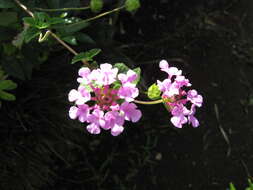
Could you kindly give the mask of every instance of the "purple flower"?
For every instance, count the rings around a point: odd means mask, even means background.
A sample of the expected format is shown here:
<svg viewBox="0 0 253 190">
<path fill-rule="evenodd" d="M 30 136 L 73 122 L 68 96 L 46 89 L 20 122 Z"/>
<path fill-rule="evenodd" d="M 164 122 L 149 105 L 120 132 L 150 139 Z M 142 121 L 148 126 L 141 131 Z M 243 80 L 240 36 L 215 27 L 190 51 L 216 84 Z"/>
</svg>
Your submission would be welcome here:
<svg viewBox="0 0 253 190">
<path fill-rule="evenodd" d="M 117 136 L 122 133 L 124 129 L 123 126 L 115 125 L 114 125 L 111 130 L 111 134 L 114 136 Z"/>
<path fill-rule="evenodd" d="M 191 107 L 190 113 L 188 115 L 188 122 L 192 124 L 193 127 L 198 127 L 199 126 L 199 122 L 195 116 L 194 115 L 196 111 L 195 109 L 195 105 L 193 104 Z"/>
<path fill-rule="evenodd" d="M 82 76 L 78 78 L 77 81 L 80 83 L 85 84 L 89 84 L 91 82 L 89 77 L 90 73 L 90 69 L 86 67 L 81 67 L 83 68 L 79 69 L 79 73 L 78 71 L 79 76 Z"/>
<path fill-rule="evenodd" d="M 161 82 L 161 81 L 158 80 L 157 82 L 159 89 L 163 92 L 163 96 L 171 97 L 175 95 L 178 95 L 179 94 L 180 86 L 176 85 L 178 84 L 174 82 L 172 84 L 170 79 L 165 79 L 165 80 Z"/>
<path fill-rule="evenodd" d="M 121 104 L 120 109 L 124 114 L 126 120 L 130 121 L 131 120 L 132 122 L 136 122 L 140 120 L 138 119 L 140 119 L 142 115 L 141 111 L 136 109 L 138 107 L 133 103 L 123 102 L 125 103 Z"/>
<path fill-rule="evenodd" d="M 106 113 L 104 118 L 105 118 L 106 123 L 105 124 L 104 129 L 111 129 L 111 133 L 113 136 L 117 136 L 121 133 L 123 132 L 124 128 L 123 129 L 124 120 L 124 116 L 120 115 L 118 111 L 111 111 Z"/>
<path fill-rule="evenodd" d="M 134 84 L 130 83 L 127 83 L 123 84 L 120 88 L 118 92 L 119 97 L 126 100 L 128 102 L 130 102 L 134 100 L 134 98 L 135 98 L 139 95 L 139 91 L 135 86 Z"/>
<path fill-rule="evenodd" d="M 78 118 L 81 123 L 82 121 L 82 123 L 86 121 L 87 121 L 87 120 L 89 113 L 89 106 L 85 104 L 81 105 L 78 105 L 78 107 L 74 106 L 71 107 L 69 111 L 69 115 L 71 119 L 75 119 Z"/>
<path fill-rule="evenodd" d="M 69 115 L 71 119 L 79 119 L 80 122 L 87 122 L 88 124 L 87 129 L 90 134 L 98 134 L 101 132 L 101 128 L 105 130 L 110 130 L 112 135 L 116 136 L 123 132 L 124 128 L 123 125 L 126 120 L 136 122 L 140 119 L 141 113 L 135 104 L 127 103 L 132 101 L 139 95 L 139 90 L 133 82 L 137 79 L 137 75 L 134 71 L 130 70 L 125 74 L 118 74 L 118 69 L 111 66 L 113 65 L 105 63 L 100 65 L 100 68 L 90 71 L 90 69 L 84 67 L 79 70 L 79 76 L 78 81 L 80 85 L 77 90 L 74 89 L 69 92 L 69 102 L 75 102 L 76 106 L 72 106 L 69 111 Z"/>
<path fill-rule="evenodd" d="M 194 127 L 196 127 L 200 124 L 194 115 L 196 110 L 194 106 L 201 107 L 203 100 L 202 96 L 198 94 L 196 90 L 189 90 L 187 93 L 186 87 L 190 87 L 191 85 L 190 81 L 183 76 L 181 70 L 179 70 L 175 67 L 169 67 L 167 60 L 162 60 L 159 64 L 161 70 L 168 74 L 168 78 L 162 81 L 157 80 L 157 85 L 162 93 L 162 97 L 168 109 L 172 114 L 171 121 L 175 127 L 182 128 L 182 125 L 188 122 Z M 189 110 L 185 107 L 190 103 L 192 108 Z"/>
<path fill-rule="evenodd" d="M 110 64 L 105 63 L 100 65 L 100 69 L 94 70 L 93 70 L 91 74 L 91 78 L 96 81 L 99 85 L 109 85 L 116 81 L 116 77 L 118 72 L 118 69 L 116 68 L 112 68 L 112 65 Z"/>
<path fill-rule="evenodd" d="M 70 102 L 74 102 L 78 105 L 81 105 L 85 103 L 90 100 L 91 97 L 89 92 L 84 88 L 86 87 L 80 86 L 78 89 L 78 91 L 74 89 L 71 90 L 68 95 L 68 98 Z"/>
<path fill-rule="evenodd" d="M 94 123 L 89 124 L 87 127 L 86 126 L 88 132 L 92 134 L 99 134 L 101 131 L 100 127 L 96 124 Z"/>
<path fill-rule="evenodd" d="M 182 71 L 177 69 L 176 67 L 169 67 L 169 65 L 167 61 L 165 60 L 161 60 L 163 61 L 160 61 L 159 65 L 162 71 L 166 72 L 168 74 L 168 78 L 170 78 L 170 79 L 174 76 L 178 76 L 182 74 Z"/>
<path fill-rule="evenodd" d="M 122 82 L 122 84 L 128 83 L 132 83 L 133 81 L 137 79 L 138 75 L 132 70 L 130 70 L 126 73 L 128 74 L 122 74 L 122 73 L 118 75 L 118 79 Z"/>
<path fill-rule="evenodd" d="M 92 134 L 99 134 L 101 130 L 100 131 L 100 127 L 104 127 L 105 123 L 104 117 L 102 116 L 104 116 L 104 112 L 98 109 L 96 109 L 92 112 L 93 113 L 89 115 L 87 119 L 87 122 L 90 123 L 92 123 L 87 126 L 88 133 L 89 131 Z"/>
<path fill-rule="evenodd" d="M 198 94 L 196 90 L 189 90 L 187 94 L 187 100 L 191 101 L 191 103 L 199 107 L 201 107 L 203 102 L 203 98 L 202 96 Z"/>
<path fill-rule="evenodd" d="M 171 121 L 175 127 L 182 128 L 182 125 L 186 123 L 187 123 L 187 119 L 185 115 L 188 115 L 189 114 L 189 110 L 184 106 L 181 104 L 177 104 L 179 105 L 174 106 L 171 112 L 171 113 L 173 116 L 171 119 Z"/>
<path fill-rule="evenodd" d="M 105 124 L 103 128 L 105 129 L 109 129 L 113 127 L 115 125 L 117 125 L 122 126 L 124 123 L 124 117 L 120 115 L 118 111 L 110 111 L 106 113 L 104 117 L 105 121 Z"/>
</svg>

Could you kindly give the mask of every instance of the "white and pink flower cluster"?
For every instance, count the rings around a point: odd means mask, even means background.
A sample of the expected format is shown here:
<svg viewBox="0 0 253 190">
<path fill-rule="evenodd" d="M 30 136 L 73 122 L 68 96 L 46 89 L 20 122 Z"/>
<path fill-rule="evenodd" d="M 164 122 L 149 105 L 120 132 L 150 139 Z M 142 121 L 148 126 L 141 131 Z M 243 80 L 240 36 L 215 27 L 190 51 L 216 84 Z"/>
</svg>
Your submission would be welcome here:
<svg viewBox="0 0 253 190">
<path fill-rule="evenodd" d="M 185 88 L 191 86 L 191 84 L 188 79 L 187 79 L 182 75 L 182 71 L 177 69 L 176 67 L 169 67 L 167 60 L 162 60 L 159 65 L 161 70 L 165 72 L 169 75 L 165 80 L 161 81 L 157 80 L 157 84 L 162 94 L 162 98 L 163 98 L 167 108 L 169 109 L 172 115 L 171 122 L 175 127 L 182 128 L 182 125 L 186 123 L 192 124 L 193 127 L 199 127 L 199 122 L 194 115 L 197 107 L 202 107 L 203 97 L 197 93 L 194 89 L 186 91 Z"/>
<path fill-rule="evenodd" d="M 92 70 L 86 67 L 81 68 L 78 73 L 80 77 L 77 80 L 80 84 L 77 90 L 73 89 L 70 91 L 68 97 L 70 102 L 74 102 L 76 104 L 70 108 L 69 115 L 71 119 L 77 119 L 81 122 L 88 122 L 87 129 L 91 134 L 100 134 L 101 129 L 110 130 L 112 135 L 116 136 L 123 132 L 124 128 L 123 126 L 126 119 L 128 121 L 136 122 L 140 119 L 142 115 L 141 111 L 137 109 L 137 107 L 132 101 L 138 96 L 139 92 L 134 81 L 137 79 L 138 75 L 132 70 L 127 71 L 127 73 L 118 73 L 118 68 L 113 68 L 111 64 L 100 64 L 100 68 Z"/>
</svg>

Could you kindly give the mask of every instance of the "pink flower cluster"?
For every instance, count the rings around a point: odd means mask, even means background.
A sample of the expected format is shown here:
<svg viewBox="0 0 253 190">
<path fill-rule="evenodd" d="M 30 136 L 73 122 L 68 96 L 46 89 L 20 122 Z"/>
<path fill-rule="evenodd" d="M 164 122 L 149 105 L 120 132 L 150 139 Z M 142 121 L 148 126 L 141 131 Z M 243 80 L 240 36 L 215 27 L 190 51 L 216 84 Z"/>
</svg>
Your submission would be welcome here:
<svg viewBox="0 0 253 190">
<path fill-rule="evenodd" d="M 192 90 L 186 91 L 184 87 L 190 87 L 192 83 L 182 75 L 182 71 L 177 69 L 176 67 L 169 67 L 167 60 L 162 60 L 159 65 L 161 70 L 168 74 L 168 78 L 162 81 L 157 80 L 157 84 L 159 88 L 162 93 L 162 97 L 167 107 L 170 111 L 172 115 L 171 122 L 175 127 L 182 128 L 182 125 L 188 122 L 194 127 L 199 127 L 199 122 L 195 116 L 196 107 L 202 107 L 203 97 L 198 94 L 196 90 Z"/>
<path fill-rule="evenodd" d="M 76 104 L 70 108 L 69 115 L 71 119 L 77 119 L 81 122 L 88 122 L 87 129 L 91 134 L 98 134 L 101 132 L 101 128 L 105 130 L 110 130 L 112 135 L 116 136 L 123 132 L 124 128 L 123 126 L 126 119 L 128 121 L 137 122 L 141 118 L 142 114 L 135 104 L 131 102 L 138 96 L 139 92 L 134 83 L 138 76 L 133 70 L 130 70 L 126 73 L 118 73 L 118 68 L 113 68 L 111 64 L 100 64 L 100 68 L 91 71 L 88 67 L 84 67 L 79 70 L 79 77 L 77 80 L 80 84 L 77 90 L 73 89 L 70 91 L 68 97 L 70 102 L 74 102 Z"/>
</svg>

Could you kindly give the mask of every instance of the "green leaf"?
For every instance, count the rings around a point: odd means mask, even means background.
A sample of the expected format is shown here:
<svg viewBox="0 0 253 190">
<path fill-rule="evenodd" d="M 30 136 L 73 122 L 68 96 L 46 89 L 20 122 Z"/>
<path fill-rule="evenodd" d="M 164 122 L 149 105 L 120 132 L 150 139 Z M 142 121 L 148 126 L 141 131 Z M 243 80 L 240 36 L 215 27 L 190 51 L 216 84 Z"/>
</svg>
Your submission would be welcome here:
<svg viewBox="0 0 253 190">
<path fill-rule="evenodd" d="M 253 190 L 253 184 L 250 179 L 248 179 L 249 189 L 249 190 Z"/>
<path fill-rule="evenodd" d="M 2 99 L 8 101 L 15 101 L 16 99 L 16 97 L 14 95 L 1 90 L 0 91 L 0 99 Z"/>
<path fill-rule="evenodd" d="M 24 39 L 26 43 L 30 42 L 30 41 L 41 33 L 39 29 L 32 27 L 28 27 L 25 31 L 24 35 Z"/>
<path fill-rule="evenodd" d="M 52 27 L 54 28 L 60 32 L 64 34 L 72 34 L 81 30 L 87 27 L 88 25 L 89 27 L 89 23 L 88 22 L 80 21 L 81 22 L 77 22 L 72 24 L 57 26 Z"/>
<path fill-rule="evenodd" d="M 17 84 L 11 80 L 2 80 L 4 81 L 0 81 L 0 90 L 11 90 L 17 88 Z"/>
<path fill-rule="evenodd" d="M 102 49 L 91 49 L 91 50 L 84 52 L 82 52 L 75 56 L 74 57 L 72 60 L 71 64 L 73 64 L 79 61 L 85 60 L 86 61 L 92 61 L 94 56 L 95 56 L 102 51 L 100 50 Z"/>
<path fill-rule="evenodd" d="M 91 0 L 90 3 L 90 7 L 92 12 L 96 12 L 94 13 L 100 12 L 103 7 L 103 0 Z"/>
<path fill-rule="evenodd" d="M 53 17 L 48 19 L 50 20 L 48 21 L 50 24 L 51 25 L 63 23 L 66 21 L 62 18 L 58 17 Z"/>
<path fill-rule="evenodd" d="M 132 70 L 137 74 L 137 79 L 134 81 L 132 82 L 137 85 L 140 80 L 141 72 L 141 71 L 140 67 L 136 68 Z"/>
<path fill-rule="evenodd" d="M 36 24 L 35 19 L 31 17 L 24 17 L 23 20 L 25 23 L 31 25 L 29 26 L 34 26 L 35 28 Z"/>
<path fill-rule="evenodd" d="M 18 18 L 17 17 L 17 13 L 15 12 L 0 12 L 0 26 L 8 26 L 12 24 L 17 22 Z"/>
<path fill-rule="evenodd" d="M 95 44 L 95 42 L 91 37 L 86 34 L 82 33 L 78 33 L 74 36 L 76 36 L 77 41 L 84 43 Z"/>
<path fill-rule="evenodd" d="M 230 183 L 229 186 L 229 190 L 236 190 L 235 185 L 234 187 L 233 183 Z"/>
<path fill-rule="evenodd" d="M 15 5 L 11 0 L 0 0 L 0 8 L 13 8 Z"/>
<path fill-rule="evenodd" d="M 118 68 L 118 73 L 126 73 L 129 69 L 130 68 L 123 63 L 118 63 L 113 66 L 116 68 Z"/>
<path fill-rule="evenodd" d="M 50 25 L 50 17 L 47 13 L 41 12 L 35 12 L 34 14 L 34 18 L 36 25 L 37 28 L 42 29 L 48 28 Z"/>
<path fill-rule="evenodd" d="M 159 88 L 156 84 L 155 82 L 154 84 L 149 87 L 148 89 L 148 93 L 147 94 L 150 99 L 155 100 L 160 98 L 161 92 Z"/>
<path fill-rule="evenodd" d="M 75 36 L 68 36 L 61 38 L 66 42 L 72 45 L 77 45 L 77 41 Z"/>
<path fill-rule="evenodd" d="M 127 11 L 132 12 L 137 10 L 140 6 L 140 1 L 138 0 L 126 0 L 125 4 L 126 8 Z"/>
</svg>

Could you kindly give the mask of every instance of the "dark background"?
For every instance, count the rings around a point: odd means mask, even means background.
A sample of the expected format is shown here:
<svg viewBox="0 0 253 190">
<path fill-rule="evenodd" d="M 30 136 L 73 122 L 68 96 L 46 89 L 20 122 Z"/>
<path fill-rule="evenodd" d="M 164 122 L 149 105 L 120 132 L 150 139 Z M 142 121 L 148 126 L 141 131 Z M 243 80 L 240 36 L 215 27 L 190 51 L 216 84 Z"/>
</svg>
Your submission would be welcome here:
<svg viewBox="0 0 253 190">
<path fill-rule="evenodd" d="M 48 60 L 33 70 L 30 80 L 17 80 L 19 87 L 15 92 L 17 100 L 11 103 L 4 102 L 1 109 L 0 120 L 0 187 L 4 190 L 34 189 L 49 190 L 74 190 L 95 189 L 126 190 L 171 189 L 175 190 L 192 189 L 196 190 L 211 189 L 226 189 L 232 181 L 240 190 L 247 186 L 247 179 L 251 177 L 253 165 L 252 139 L 253 73 L 253 45 L 252 41 L 253 23 L 253 2 L 249 0 L 146 0 L 141 2 L 141 8 L 134 14 L 124 11 L 95 21 L 84 31 L 93 38 L 96 44 L 81 44 L 74 48 L 78 51 L 87 48 L 97 47 L 102 49 L 102 53 L 95 59 L 100 63 L 107 62 L 112 63 L 123 62 L 130 67 L 141 66 L 143 78 L 141 88 L 146 88 L 163 77 L 158 66 L 160 59 L 167 59 L 171 65 L 179 67 L 204 98 L 204 105 L 196 112 L 200 122 L 199 129 L 187 125 L 182 129 L 176 129 L 170 122 L 170 115 L 161 105 L 141 106 L 143 117 L 137 124 L 126 124 L 124 133 L 116 138 L 105 131 L 101 134 L 96 136 L 88 134 L 84 124 L 68 119 L 68 110 L 70 106 L 66 96 L 70 90 L 77 87 L 76 78 L 78 69 L 81 65 L 69 65 L 73 56 L 61 47 L 33 42 L 25 47 L 28 57 L 39 51 L 49 51 Z M 71 13 L 80 17 L 88 16 L 84 13 Z M 113 19 L 113 25 L 108 24 L 108 18 Z M 112 7 L 109 1 L 104 9 Z M 143 95 L 138 99 L 146 99 Z"/>
</svg>

